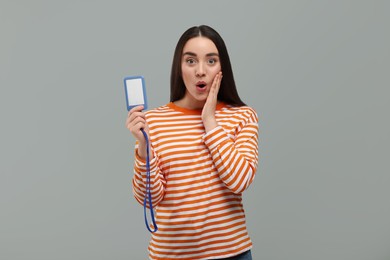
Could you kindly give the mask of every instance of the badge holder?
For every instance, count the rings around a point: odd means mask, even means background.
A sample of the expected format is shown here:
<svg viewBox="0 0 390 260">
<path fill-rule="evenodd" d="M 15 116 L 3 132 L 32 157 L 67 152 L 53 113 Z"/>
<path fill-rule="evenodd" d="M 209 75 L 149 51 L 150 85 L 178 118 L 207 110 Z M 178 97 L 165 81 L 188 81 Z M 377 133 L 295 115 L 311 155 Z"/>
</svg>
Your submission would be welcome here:
<svg viewBox="0 0 390 260">
<path fill-rule="evenodd" d="M 140 76 L 132 76 L 130 77 L 125 77 L 124 82 L 126 97 L 127 109 L 128 111 L 134 107 L 142 105 L 147 110 L 147 101 L 145 83 L 144 77 Z M 148 230 L 152 233 L 156 232 L 158 229 L 155 219 L 152 201 L 151 191 L 150 170 L 150 162 L 149 139 L 144 129 L 141 129 L 146 141 L 147 152 L 146 161 L 146 191 L 143 205 L 144 211 L 145 224 Z M 148 221 L 147 214 L 147 205 L 149 206 L 152 222 L 154 229 L 152 230 Z"/>
</svg>

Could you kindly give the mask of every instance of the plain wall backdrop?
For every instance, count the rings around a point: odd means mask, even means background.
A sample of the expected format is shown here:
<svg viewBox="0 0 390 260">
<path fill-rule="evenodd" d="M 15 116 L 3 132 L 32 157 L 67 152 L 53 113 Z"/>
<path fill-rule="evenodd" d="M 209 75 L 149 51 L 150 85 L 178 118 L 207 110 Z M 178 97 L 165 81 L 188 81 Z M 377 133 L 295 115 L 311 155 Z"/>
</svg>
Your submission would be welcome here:
<svg viewBox="0 0 390 260">
<path fill-rule="evenodd" d="M 390 1 L 286 1 L 86 1 L 0 0 L 0 159 L 0 260 L 67 260 L 146 259 L 149 234 L 144 225 L 142 206 L 134 200 L 131 189 L 134 139 L 125 127 L 126 112 L 123 77 L 133 75 L 145 76 L 150 108 L 168 103 L 170 70 L 174 48 L 181 34 L 193 25 L 208 24 L 221 34 L 228 47 L 238 89 L 243 100 L 258 112 L 260 121 L 260 165 L 254 184 L 243 194 L 249 231 L 254 244 L 253 259 L 282 260 L 390 260 L 390 128 L 389 115 L 390 29 Z"/>
</svg>

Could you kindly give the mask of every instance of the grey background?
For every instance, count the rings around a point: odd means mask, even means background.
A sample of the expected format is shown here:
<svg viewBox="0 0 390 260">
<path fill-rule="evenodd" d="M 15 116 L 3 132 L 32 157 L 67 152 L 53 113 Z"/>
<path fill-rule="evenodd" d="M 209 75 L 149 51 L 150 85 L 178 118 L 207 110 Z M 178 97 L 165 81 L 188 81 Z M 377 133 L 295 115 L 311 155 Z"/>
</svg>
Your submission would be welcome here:
<svg viewBox="0 0 390 260">
<path fill-rule="evenodd" d="M 260 167 L 254 183 L 244 195 L 249 230 L 254 244 L 253 259 L 303 259 L 381 260 L 390 259 L 390 174 L 389 159 L 390 131 L 389 114 L 390 30 L 389 1 L 142 1 L 0 1 L 0 118 L 1 122 L 0 149 L 0 259 L 14 260 L 21 259 L 145 259 L 149 235 L 144 225 L 142 208 L 131 195 L 131 182 L 134 140 L 124 125 L 126 113 L 122 78 L 129 75 L 145 75 L 150 108 L 168 103 L 170 66 L 174 47 L 180 35 L 192 25 L 207 24 L 219 31 L 227 44 L 241 98 L 258 111 L 260 122 Z"/>
</svg>

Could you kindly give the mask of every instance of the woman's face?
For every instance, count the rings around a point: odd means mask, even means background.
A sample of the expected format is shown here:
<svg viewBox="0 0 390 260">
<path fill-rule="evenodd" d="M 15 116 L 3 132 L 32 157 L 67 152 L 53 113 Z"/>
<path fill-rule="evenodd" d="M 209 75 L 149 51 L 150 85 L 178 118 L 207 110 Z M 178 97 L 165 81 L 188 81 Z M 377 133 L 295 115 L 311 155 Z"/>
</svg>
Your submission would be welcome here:
<svg viewBox="0 0 390 260">
<path fill-rule="evenodd" d="M 186 88 L 186 93 L 180 103 L 185 107 L 191 109 L 201 109 L 205 103 L 213 81 L 216 75 L 221 69 L 219 54 L 215 44 L 210 39 L 200 36 L 198 37 L 192 38 L 184 45 L 181 62 L 182 77 Z"/>
</svg>

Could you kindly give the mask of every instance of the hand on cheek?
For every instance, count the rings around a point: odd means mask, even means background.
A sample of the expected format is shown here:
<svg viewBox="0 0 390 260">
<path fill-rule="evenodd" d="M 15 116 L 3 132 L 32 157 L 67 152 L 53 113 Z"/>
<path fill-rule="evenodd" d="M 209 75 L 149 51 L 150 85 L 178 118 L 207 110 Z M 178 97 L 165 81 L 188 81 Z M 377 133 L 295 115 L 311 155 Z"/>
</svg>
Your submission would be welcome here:
<svg viewBox="0 0 390 260">
<path fill-rule="evenodd" d="M 215 114 L 216 106 L 218 101 L 217 99 L 220 86 L 222 78 L 222 72 L 218 72 L 215 77 L 214 79 L 211 87 L 205 104 L 202 110 L 202 119 L 206 132 L 207 132 L 213 129 L 217 126 L 217 122 L 215 118 Z"/>
</svg>

